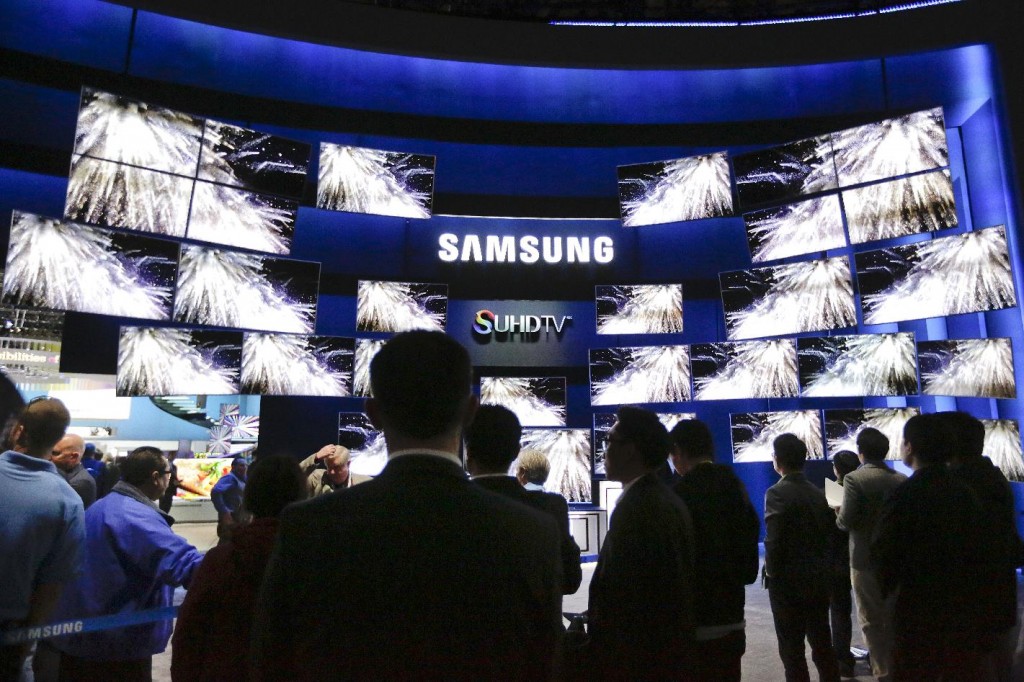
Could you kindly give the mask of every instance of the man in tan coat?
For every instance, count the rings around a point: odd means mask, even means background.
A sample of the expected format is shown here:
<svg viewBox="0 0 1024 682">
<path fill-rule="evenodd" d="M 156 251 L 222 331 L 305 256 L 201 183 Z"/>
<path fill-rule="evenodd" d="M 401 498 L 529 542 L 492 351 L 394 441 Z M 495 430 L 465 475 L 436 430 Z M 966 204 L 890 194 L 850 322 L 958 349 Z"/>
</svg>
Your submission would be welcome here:
<svg viewBox="0 0 1024 682">
<path fill-rule="evenodd" d="M 310 498 L 321 495 L 371 480 L 370 476 L 350 473 L 350 453 L 348 449 L 339 445 L 326 445 L 318 451 L 300 462 L 300 467 L 307 478 L 307 484 Z"/>
</svg>

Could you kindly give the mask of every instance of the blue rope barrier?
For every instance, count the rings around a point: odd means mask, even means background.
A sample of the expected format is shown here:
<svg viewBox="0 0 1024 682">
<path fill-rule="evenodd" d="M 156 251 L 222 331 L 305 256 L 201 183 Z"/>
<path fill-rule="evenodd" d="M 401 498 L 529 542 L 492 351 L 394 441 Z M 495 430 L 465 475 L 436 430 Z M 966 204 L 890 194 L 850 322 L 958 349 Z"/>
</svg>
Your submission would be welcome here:
<svg viewBox="0 0 1024 682">
<path fill-rule="evenodd" d="M 25 627 L 3 632 L 0 641 L 4 645 L 15 645 L 47 638 L 119 628 L 123 627 L 172 619 L 177 616 L 178 606 L 161 607 L 161 608 L 129 613 L 61 621 L 44 625 Z"/>
</svg>

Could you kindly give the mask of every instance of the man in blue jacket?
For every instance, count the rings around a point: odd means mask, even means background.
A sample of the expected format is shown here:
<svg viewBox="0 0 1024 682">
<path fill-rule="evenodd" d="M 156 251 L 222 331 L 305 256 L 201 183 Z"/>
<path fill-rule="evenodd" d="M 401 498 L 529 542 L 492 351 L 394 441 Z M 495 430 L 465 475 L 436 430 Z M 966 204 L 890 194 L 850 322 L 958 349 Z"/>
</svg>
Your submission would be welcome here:
<svg viewBox="0 0 1024 682">
<path fill-rule="evenodd" d="M 121 466 L 122 478 L 108 495 L 91 506 L 85 514 L 86 536 L 83 571 L 78 580 L 67 587 L 57 609 L 56 620 L 134 613 L 171 606 L 174 587 L 188 584 L 203 555 L 171 530 L 172 518 L 161 512 L 155 503 L 168 485 L 170 466 L 161 451 L 152 447 L 142 447 L 133 451 Z M 171 634 L 172 621 L 168 619 L 124 628 L 75 634 L 50 640 L 51 645 L 61 651 L 61 680 L 116 680 L 120 682 L 151 679 L 152 656 L 165 650 Z"/>
<path fill-rule="evenodd" d="M 246 521 L 242 504 L 244 494 L 247 471 L 247 462 L 244 457 L 235 457 L 232 461 L 231 471 L 217 482 L 211 492 L 211 500 L 218 514 L 217 534 L 222 540 L 229 536 L 232 529 L 236 526 Z"/>
</svg>

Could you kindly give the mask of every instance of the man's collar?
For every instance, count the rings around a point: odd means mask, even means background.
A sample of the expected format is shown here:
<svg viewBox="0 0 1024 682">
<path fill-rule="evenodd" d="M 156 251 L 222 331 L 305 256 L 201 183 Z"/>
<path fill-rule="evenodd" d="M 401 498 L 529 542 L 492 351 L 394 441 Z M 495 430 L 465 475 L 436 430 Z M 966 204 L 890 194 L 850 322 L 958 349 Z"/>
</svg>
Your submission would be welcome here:
<svg viewBox="0 0 1024 682">
<path fill-rule="evenodd" d="M 12 450 L 8 450 L 2 454 L 9 458 L 12 462 L 29 469 L 44 471 L 51 471 L 55 473 L 62 473 L 50 460 L 37 457 Z"/>
<path fill-rule="evenodd" d="M 441 450 L 411 448 L 388 453 L 388 457 L 389 461 L 400 457 L 412 455 L 426 455 L 441 458 L 453 463 L 462 468 L 462 463 L 459 457 L 453 453 Z"/>
</svg>

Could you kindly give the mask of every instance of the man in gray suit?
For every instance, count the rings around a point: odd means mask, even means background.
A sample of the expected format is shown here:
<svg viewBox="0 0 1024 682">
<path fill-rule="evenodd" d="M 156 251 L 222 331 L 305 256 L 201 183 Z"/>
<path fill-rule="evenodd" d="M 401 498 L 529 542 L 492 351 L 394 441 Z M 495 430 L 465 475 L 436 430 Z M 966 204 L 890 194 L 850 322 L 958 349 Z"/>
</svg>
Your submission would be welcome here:
<svg viewBox="0 0 1024 682">
<path fill-rule="evenodd" d="M 882 505 L 895 488 L 907 480 L 906 476 L 889 468 L 885 463 L 889 447 L 889 439 L 878 430 L 870 427 L 862 430 L 857 438 L 858 455 L 863 465 L 843 478 L 844 497 L 837 519 L 838 527 L 849 532 L 851 580 L 857 605 L 858 620 L 868 646 L 873 675 L 882 682 L 888 681 L 891 671 L 893 636 L 893 597 L 883 598 L 878 577 L 870 562 L 870 545 Z"/>
</svg>

